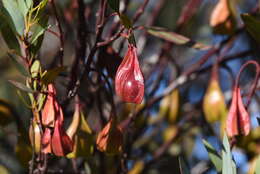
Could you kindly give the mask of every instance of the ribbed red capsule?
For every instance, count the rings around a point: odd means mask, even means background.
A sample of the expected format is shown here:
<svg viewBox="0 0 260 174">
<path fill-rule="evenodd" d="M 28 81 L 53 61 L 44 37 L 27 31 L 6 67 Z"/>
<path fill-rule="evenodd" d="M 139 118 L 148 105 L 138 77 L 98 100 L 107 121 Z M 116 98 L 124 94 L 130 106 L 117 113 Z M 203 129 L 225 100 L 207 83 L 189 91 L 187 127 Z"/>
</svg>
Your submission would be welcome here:
<svg viewBox="0 0 260 174">
<path fill-rule="evenodd" d="M 233 96 L 231 104 L 227 118 L 226 127 L 227 132 L 228 136 L 232 137 L 240 134 L 245 135 L 245 136 L 249 134 L 250 130 L 250 118 L 248 113 L 247 110 L 246 110 L 242 100 L 240 88 L 239 87 L 235 87 L 233 91 Z"/>
<path fill-rule="evenodd" d="M 142 102 L 144 94 L 144 80 L 139 64 L 137 54 L 137 49 L 134 45 L 130 44 L 129 44 L 127 52 L 124 58 L 117 71 L 115 79 L 115 84 L 116 94 L 121 97 L 122 101 L 129 102 L 139 104 Z"/>
</svg>

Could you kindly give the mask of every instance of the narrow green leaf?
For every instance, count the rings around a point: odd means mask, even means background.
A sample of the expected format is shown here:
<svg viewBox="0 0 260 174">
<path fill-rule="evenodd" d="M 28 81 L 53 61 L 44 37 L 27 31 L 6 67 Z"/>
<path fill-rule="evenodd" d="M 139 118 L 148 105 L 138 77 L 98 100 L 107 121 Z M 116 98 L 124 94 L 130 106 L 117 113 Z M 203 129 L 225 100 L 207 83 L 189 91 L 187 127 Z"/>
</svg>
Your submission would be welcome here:
<svg viewBox="0 0 260 174">
<path fill-rule="evenodd" d="M 224 134 L 223 138 L 223 142 L 222 159 L 222 174 L 236 174 L 236 168 L 235 163 L 232 159 L 232 156 L 229 143 L 228 138 L 226 134 Z"/>
<path fill-rule="evenodd" d="M 48 71 L 47 72 L 42 78 L 42 82 L 47 85 L 48 84 L 54 82 L 54 81 L 56 78 L 60 73 L 65 71 L 66 69 L 66 67 L 62 66 L 64 67 L 57 67 Z"/>
<path fill-rule="evenodd" d="M 190 174 L 190 172 L 187 165 L 186 164 L 182 158 L 182 157 L 177 158 L 179 159 L 179 163 L 180 171 L 181 174 Z"/>
<path fill-rule="evenodd" d="M 18 5 L 16 0 L 2 0 L 3 5 L 6 10 L 10 16 L 12 20 L 12 22 L 15 28 L 15 31 L 21 36 L 23 35 L 24 29 L 24 18 L 20 10 L 19 9 Z"/>
<path fill-rule="evenodd" d="M 26 92 L 33 93 L 35 92 L 33 90 L 29 88 L 25 85 L 19 82 L 12 80 L 8 80 L 9 82 L 19 89 Z"/>
<path fill-rule="evenodd" d="M 155 27 L 148 27 L 150 28 L 146 28 L 148 33 L 154 36 L 165 40 L 176 44 L 178 45 L 182 45 L 190 47 L 195 49 L 204 50 L 212 48 L 210 47 L 212 46 L 205 45 L 201 43 L 196 42 L 182 35 L 178 34 L 174 32 L 169 31 L 163 28 Z"/>
<path fill-rule="evenodd" d="M 209 157 L 211 161 L 215 167 L 217 171 L 217 172 L 221 172 L 222 168 L 222 161 L 221 157 L 215 149 L 205 140 L 203 140 L 203 143 L 208 153 Z"/>
<path fill-rule="evenodd" d="M 255 173 L 256 174 L 260 174 L 260 156 L 259 154 L 256 162 Z"/>
<path fill-rule="evenodd" d="M 260 19 L 256 18 L 256 17 L 249 14 L 241 14 L 241 17 L 245 25 L 246 29 L 253 38 L 259 43 L 260 43 Z"/>
<path fill-rule="evenodd" d="M 111 9 L 112 9 L 116 12 L 120 12 L 119 11 L 120 0 L 108 0 L 108 3 Z"/>
</svg>

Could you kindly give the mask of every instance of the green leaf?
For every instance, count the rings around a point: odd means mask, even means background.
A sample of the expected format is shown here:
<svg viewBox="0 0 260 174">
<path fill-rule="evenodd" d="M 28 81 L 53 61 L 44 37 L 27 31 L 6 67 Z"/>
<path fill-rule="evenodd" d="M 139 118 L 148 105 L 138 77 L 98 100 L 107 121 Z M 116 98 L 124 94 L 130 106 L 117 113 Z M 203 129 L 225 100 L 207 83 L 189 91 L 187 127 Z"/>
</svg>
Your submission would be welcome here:
<svg viewBox="0 0 260 174">
<path fill-rule="evenodd" d="M 62 66 L 64 67 L 57 67 L 52 69 L 48 71 L 47 72 L 42 78 L 42 82 L 47 85 L 48 84 L 54 82 L 54 81 L 56 78 L 60 73 L 65 71 L 66 69 L 66 67 Z"/>
<path fill-rule="evenodd" d="M 24 29 L 24 18 L 20 10 L 19 9 L 18 5 L 16 0 L 2 0 L 3 5 L 6 10 L 10 16 L 10 17 L 12 20 L 12 22 L 14 26 L 15 31 L 21 36 L 23 35 Z"/>
<path fill-rule="evenodd" d="M 21 57 L 18 57 L 9 53 L 8 54 L 8 55 L 11 59 L 13 62 L 13 63 L 18 71 L 23 75 L 25 76 L 29 76 L 29 72 L 27 71 L 25 63 L 19 58 Z"/>
<path fill-rule="evenodd" d="M 201 43 L 196 42 L 182 35 L 178 34 L 174 32 L 169 31 L 163 28 L 155 27 L 148 27 L 146 29 L 148 33 L 154 36 L 165 40 L 176 44 L 178 45 L 182 45 L 190 47 L 195 49 L 204 50 L 212 48 L 210 47 L 212 46 L 205 45 Z"/>
<path fill-rule="evenodd" d="M 190 172 L 188 168 L 188 167 L 185 162 L 182 158 L 182 157 L 177 158 L 179 159 L 179 163 L 180 171 L 181 174 L 190 174 Z"/>
<path fill-rule="evenodd" d="M 232 156 L 229 143 L 228 138 L 226 134 L 224 134 L 223 141 L 222 159 L 222 174 L 236 174 L 236 168 L 235 163 L 232 159 Z"/>
<path fill-rule="evenodd" d="M 18 6 L 20 10 L 24 17 L 25 19 L 28 13 L 30 8 L 31 8 L 32 4 L 32 0 L 18 0 L 17 3 Z"/>
<path fill-rule="evenodd" d="M 124 14 L 120 14 L 120 17 L 119 15 L 121 23 L 128 29 L 132 28 L 132 24 L 133 25 L 131 20 L 125 15 Z"/>
<path fill-rule="evenodd" d="M 33 31 L 32 29 L 33 34 L 31 38 L 31 44 L 35 44 L 35 43 L 41 35 L 43 35 L 47 28 L 48 20 L 48 16 L 42 16 L 44 17 L 40 18 L 39 23 L 38 23 L 34 26 Z"/>
<path fill-rule="evenodd" d="M 215 167 L 217 171 L 217 172 L 221 172 L 222 168 L 222 161 L 221 157 L 215 149 L 205 140 L 203 140 L 203 143 L 208 153 L 209 157 L 211 161 Z"/>
<path fill-rule="evenodd" d="M 256 174 L 260 174 L 260 155 L 259 155 L 256 162 L 255 173 Z"/>
<path fill-rule="evenodd" d="M 108 3 L 111 9 L 112 9 L 116 12 L 120 12 L 119 11 L 120 0 L 108 0 Z"/>
<path fill-rule="evenodd" d="M 259 43 L 260 43 L 260 20 L 254 16 L 253 16 L 249 14 L 241 14 L 241 17 L 245 25 L 246 29 L 253 38 Z"/>
<path fill-rule="evenodd" d="M 9 48 L 9 49 L 14 50 L 18 55 L 20 52 L 20 46 L 15 34 L 12 30 L 8 22 L 7 23 L 8 19 L 6 16 L 2 15 L 1 15 L 2 13 L 0 12 L 0 19 L 1 23 L 0 24 L 0 28 L 3 38 L 4 39 L 6 43 Z"/>
<path fill-rule="evenodd" d="M 25 85 L 19 82 L 12 80 L 8 80 L 9 82 L 19 89 L 26 92 L 33 93 L 35 92 L 33 90 L 29 88 Z"/>
</svg>

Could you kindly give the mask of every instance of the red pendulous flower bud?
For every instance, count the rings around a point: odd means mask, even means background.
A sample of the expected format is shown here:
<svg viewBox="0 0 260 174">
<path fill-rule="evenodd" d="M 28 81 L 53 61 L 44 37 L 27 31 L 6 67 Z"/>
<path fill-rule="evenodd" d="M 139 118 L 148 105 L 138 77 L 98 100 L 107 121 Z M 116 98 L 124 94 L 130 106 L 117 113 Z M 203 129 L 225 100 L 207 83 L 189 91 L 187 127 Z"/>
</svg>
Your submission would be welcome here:
<svg viewBox="0 0 260 174">
<path fill-rule="evenodd" d="M 137 49 L 134 45 L 130 44 L 129 44 L 127 52 L 123 60 L 118 69 L 116 74 L 115 81 L 116 94 L 121 97 L 123 101 L 128 102 L 139 104 L 141 103 L 144 95 L 144 79 L 142 73 L 140 69 L 138 60 L 137 55 Z"/>
<path fill-rule="evenodd" d="M 57 119 L 55 122 L 54 131 L 52 138 L 51 144 L 53 153 L 57 156 L 64 156 L 73 151 L 73 143 L 69 136 L 67 135 L 65 131 L 62 127 L 61 120 Z"/>
<path fill-rule="evenodd" d="M 59 107 L 57 102 L 55 98 L 56 96 L 56 91 L 53 85 L 54 84 L 49 84 L 48 87 L 48 92 L 47 99 L 45 103 L 44 107 L 42 111 L 42 124 L 45 126 L 53 127 L 54 125 L 55 117 L 58 107 Z"/>
<path fill-rule="evenodd" d="M 245 135 L 245 136 L 249 134 L 250 130 L 250 120 L 249 115 L 243 103 L 241 95 L 240 88 L 239 87 L 235 87 L 233 91 L 233 96 L 231 104 L 227 118 L 226 128 L 228 136 L 232 137 L 240 134 Z"/>
</svg>

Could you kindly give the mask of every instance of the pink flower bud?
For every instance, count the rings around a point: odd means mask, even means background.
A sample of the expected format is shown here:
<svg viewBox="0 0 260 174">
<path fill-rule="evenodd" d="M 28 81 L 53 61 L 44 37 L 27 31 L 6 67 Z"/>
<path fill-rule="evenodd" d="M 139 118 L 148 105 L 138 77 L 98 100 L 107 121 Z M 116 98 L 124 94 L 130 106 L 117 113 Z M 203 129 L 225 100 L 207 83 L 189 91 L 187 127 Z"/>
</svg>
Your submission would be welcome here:
<svg viewBox="0 0 260 174">
<path fill-rule="evenodd" d="M 67 135 L 65 131 L 62 127 L 62 125 L 59 119 L 58 118 L 55 122 L 54 131 L 52 138 L 51 145 L 52 145 L 52 149 L 53 153 L 57 156 L 64 156 L 73 151 L 73 143 L 69 136 Z"/>
<path fill-rule="evenodd" d="M 134 45 L 130 44 L 129 44 L 127 52 L 123 60 L 118 69 L 116 74 L 115 81 L 116 94 L 121 97 L 123 101 L 128 102 L 139 104 L 141 103 L 144 95 L 144 79 L 142 73 L 140 69 L 138 60 L 137 55 L 137 49 Z"/>
<path fill-rule="evenodd" d="M 248 112 L 246 110 L 242 100 L 240 89 L 239 87 L 235 87 L 233 91 L 233 96 L 231 104 L 227 118 L 226 127 L 227 133 L 229 137 L 235 136 L 240 134 L 245 135 L 245 136 L 249 134 L 250 130 L 250 120 Z"/>
</svg>

